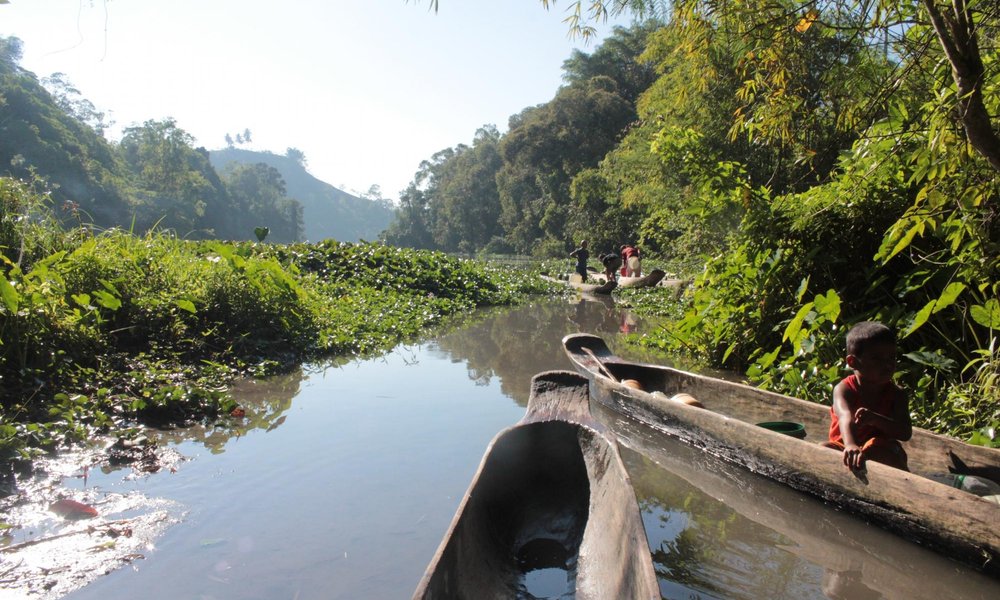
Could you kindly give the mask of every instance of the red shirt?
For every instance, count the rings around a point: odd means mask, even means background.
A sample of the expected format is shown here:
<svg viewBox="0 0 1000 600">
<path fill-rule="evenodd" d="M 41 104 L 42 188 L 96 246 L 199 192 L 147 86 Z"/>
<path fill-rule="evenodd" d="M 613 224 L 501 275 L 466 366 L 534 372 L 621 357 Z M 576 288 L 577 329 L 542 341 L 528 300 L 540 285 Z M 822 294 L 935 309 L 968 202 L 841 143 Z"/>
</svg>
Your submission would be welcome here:
<svg viewBox="0 0 1000 600">
<path fill-rule="evenodd" d="M 633 256 L 639 257 L 639 251 L 635 248 L 631 246 L 626 246 L 626 247 L 621 254 L 624 261 L 626 261 Z"/>
<path fill-rule="evenodd" d="M 864 407 L 872 411 L 888 417 L 894 413 L 893 408 L 901 391 L 890 381 L 883 388 L 873 404 Z M 860 401 L 861 395 L 856 375 L 852 374 L 843 380 L 850 393 L 844 395 L 845 400 L 852 415 L 862 406 Z M 878 430 L 869 425 L 855 425 L 853 430 L 855 442 L 860 446 L 878 434 Z M 831 405 L 831 423 L 829 431 L 829 441 L 843 444 L 838 416 Z"/>
</svg>

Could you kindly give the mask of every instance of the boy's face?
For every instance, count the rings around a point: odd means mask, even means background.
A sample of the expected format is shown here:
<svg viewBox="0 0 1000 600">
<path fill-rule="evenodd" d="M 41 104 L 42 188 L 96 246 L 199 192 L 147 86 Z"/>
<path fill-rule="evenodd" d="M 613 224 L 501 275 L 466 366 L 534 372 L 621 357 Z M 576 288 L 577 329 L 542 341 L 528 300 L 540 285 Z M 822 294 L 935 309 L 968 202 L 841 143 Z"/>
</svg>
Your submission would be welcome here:
<svg viewBox="0 0 1000 600">
<path fill-rule="evenodd" d="M 891 381 L 896 365 L 896 344 L 889 342 L 885 342 L 870 346 L 858 355 L 848 355 L 848 365 L 858 373 L 863 382 L 877 384 Z"/>
</svg>

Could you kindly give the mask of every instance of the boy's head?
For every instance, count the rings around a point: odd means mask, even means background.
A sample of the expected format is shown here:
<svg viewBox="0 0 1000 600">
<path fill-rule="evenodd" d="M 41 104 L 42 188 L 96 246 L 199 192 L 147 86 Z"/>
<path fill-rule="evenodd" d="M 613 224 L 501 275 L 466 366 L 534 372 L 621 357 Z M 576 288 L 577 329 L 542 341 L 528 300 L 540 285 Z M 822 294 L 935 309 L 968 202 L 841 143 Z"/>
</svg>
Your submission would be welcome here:
<svg viewBox="0 0 1000 600">
<path fill-rule="evenodd" d="M 890 379 L 895 370 L 896 354 L 896 340 L 894 332 L 882 323 L 868 321 L 855 324 L 848 333 L 846 345 L 847 355 L 847 364 L 865 379 Z"/>
</svg>

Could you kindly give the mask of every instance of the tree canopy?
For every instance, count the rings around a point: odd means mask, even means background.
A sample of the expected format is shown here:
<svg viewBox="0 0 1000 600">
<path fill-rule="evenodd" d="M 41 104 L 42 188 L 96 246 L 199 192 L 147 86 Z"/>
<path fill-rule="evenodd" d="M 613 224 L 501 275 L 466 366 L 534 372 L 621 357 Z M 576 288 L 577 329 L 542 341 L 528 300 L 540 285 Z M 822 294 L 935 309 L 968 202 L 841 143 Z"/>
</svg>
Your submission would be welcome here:
<svg viewBox="0 0 1000 600">
<path fill-rule="evenodd" d="M 916 394 L 913 407 L 922 425 L 963 433 L 1000 426 L 1000 343 L 1000 223 L 996 209 L 1000 195 L 1000 59 L 1000 4 L 986 0 L 750 0 L 739 4 L 723 0 L 597 0 L 568 2 L 567 28 L 580 36 L 594 35 L 594 23 L 611 15 L 661 18 L 647 31 L 617 31 L 589 55 L 576 53 L 568 62 L 567 84 L 550 102 L 515 114 L 499 143 L 503 164 L 497 173 L 502 241 L 514 250 L 558 257 L 581 233 L 603 245 L 636 237 L 643 249 L 695 278 L 684 316 L 642 338 L 646 344 L 699 353 L 718 365 L 742 369 L 763 386 L 806 397 L 825 399 L 841 371 L 845 326 L 866 319 L 882 320 L 899 331 L 904 355 L 899 376 Z M 432 223 L 437 199 L 432 193 L 420 198 Z M 622 74 L 653 73 L 650 79 L 627 80 Z"/>
</svg>

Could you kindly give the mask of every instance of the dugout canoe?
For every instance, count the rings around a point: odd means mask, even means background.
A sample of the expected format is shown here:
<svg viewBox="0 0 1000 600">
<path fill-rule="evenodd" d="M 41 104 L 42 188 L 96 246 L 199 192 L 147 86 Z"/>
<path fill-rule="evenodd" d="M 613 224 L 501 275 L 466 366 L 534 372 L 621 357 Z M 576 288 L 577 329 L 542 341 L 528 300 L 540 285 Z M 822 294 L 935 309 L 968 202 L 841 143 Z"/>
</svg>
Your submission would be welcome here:
<svg viewBox="0 0 1000 600">
<path fill-rule="evenodd" d="M 567 282 L 569 286 L 579 290 L 584 293 L 607 295 L 611 294 L 618 285 L 616 281 L 609 281 L 599 284 L 594 284 L 582 283 L 571 280 Z"/>
<path fill-rule="evenodd" d="M 636 498 L 613 437 L 590 416 L 587 380 L 572 372 L 554 371 L 534 376 L 526 415 L 520 422 L 498 434 L 491 442 L 445 536 L 417 588 L 413 599 L 503 599 L 532 597 L 532 576 L 541 574 L 566 588 L 555 596 L 582 599 L 623 598 L 660 599 L 660 593 Z"/>
<path fill-rule="evenodd" d="M 825 440 L 829 425 L 829 407 L 737 383 L 666 367 L 626 361 L 614 355 L 600 337 L 576 333 L 563 338 L 564 349 L 577 371 L 590 379 L 590 393 L 595 400 L 619 412 L 714 455 L 836 505 L 886 529 L 962 561 L 994 576 L 1000 576 L 1000 505 L 928 478 L 957 471 L 1000 480 L 1000 450 L 965 444 L 957 440 L 914 427 L 913 438 L 905 444 L 911 473 L 870 461 L 862 472 L 845 469 L 840 454 L 817 444 Z M 755 425 L 769 420 L 804 424 L 805 439 L 798 439 Z M 699 408 L 669 399 L 678 394 L 689 394 L 705 407 Z M 620 382 L 629 378 L 640 382 L 644 390 L 633 389 Z"/>
<path fill-rule="evenodd" d="M 665 272 L 659 269 L 655 269 L 644 276 L 640 277 L 618 276 L 617 283 L 619 288 L 636 288 L 653 287 L 659 284 L 665 277 Z M 606 279 L 602 273 L 599 278 L 606 281 Z"/>
<path fill-rule="evenodd" d="M 610 295 L 619 285 L 614 281 L 609 282 L 605 281 L 595 284 L 585 283 L 575 280 L 580 276 L 577 274 L 571 274 L 568 279 L 559 279 L 552 277 L 543 275 L 542 278 L 552 282 L 564 284 L 585 294 Z"/>
</svg>

